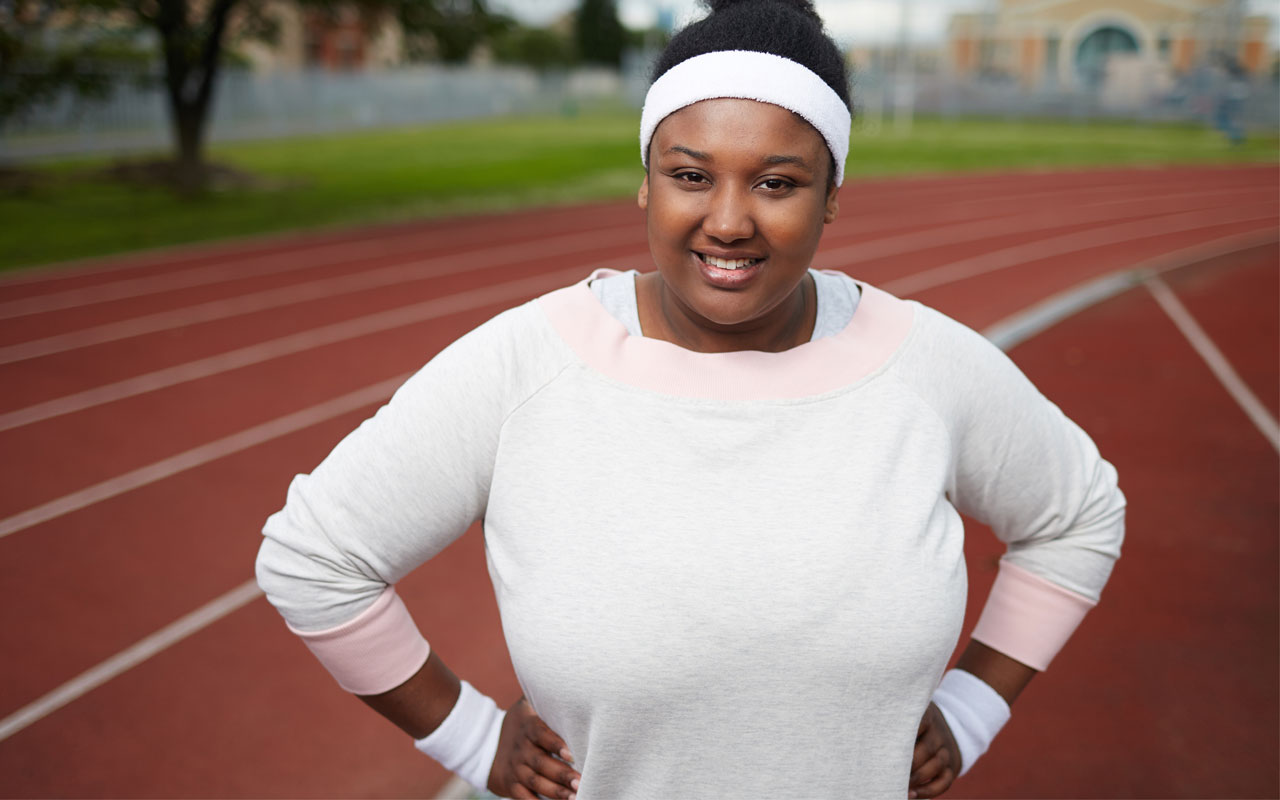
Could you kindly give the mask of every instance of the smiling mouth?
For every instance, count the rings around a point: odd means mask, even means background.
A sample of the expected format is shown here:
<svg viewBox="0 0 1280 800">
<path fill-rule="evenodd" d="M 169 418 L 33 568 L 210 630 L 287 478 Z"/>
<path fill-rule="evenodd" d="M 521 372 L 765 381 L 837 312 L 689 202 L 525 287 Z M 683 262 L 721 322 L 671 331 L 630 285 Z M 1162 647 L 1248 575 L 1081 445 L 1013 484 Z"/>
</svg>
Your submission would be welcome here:
<svg viewBox="0 0 1280 800">
<path fill-rule="evenodd" d="M 701 253 L 695 251 L 695 255 L 705 264 L 718 269 L 729 270 L 738 270 L 745 269 L 756 266 L 764 260 L 763 258 L 745 259 L 725 259 Z"/>
</svg>

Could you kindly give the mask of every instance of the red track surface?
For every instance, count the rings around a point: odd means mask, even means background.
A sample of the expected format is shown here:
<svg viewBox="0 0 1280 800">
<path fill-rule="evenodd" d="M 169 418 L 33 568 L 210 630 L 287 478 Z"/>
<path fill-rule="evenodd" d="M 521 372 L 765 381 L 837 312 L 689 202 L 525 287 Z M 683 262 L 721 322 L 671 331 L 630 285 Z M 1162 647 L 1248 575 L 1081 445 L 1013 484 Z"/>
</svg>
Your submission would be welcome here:
<svg viewBox="0 0 1280 800">
<path fill-rule="evenodd" d="M 374 396 L 228 446 L 221 455 L 197 449 L 410 371 L 466 330 L 500 310 L 605 265 L 647 268 L 642 215 L 632 205 L 619 204 L 235 243 L 28 273 L 0 280 L 0 543 L 0 577 L 10 599 L 0 612 L 5 652 L 0 717 L 7 717 L 249 579 L 262 521 L 281 504 L 291 475 L 308 469 L 378 404 Z M 1278 796 L 1278 549 L 1280 464 L 1272 447 L 1145 288 L 1140 286 L 1050 328 L 1011 352 L 1035 382 L 1091 433 L 1119 470 L 1130 505 L 1127 548 L 1102 602 L 1052 668 L 1025 694 L 991 753 L 951 791 L 954 797 Z M 848 186 L 817 262 L 931 304 L 979 330 L 1091 278 L 1139 266 L 1178 267 L 1164 278 L 1273 418 L 1280 409 L 1276 168 L 1263 167 L 1013 175 L 869 182 Z M 337 688 L 263 600 L 255 599 L 0 740 L 0 793 L 6 796 L 185 796 L 322 797 L 431 795 L 447 778 L 395 730 Z M 455 670 L 503 702 L 517 694 L 474 530 L 399 587 L 429 638 Z M 998 543 L 975 526 L 969 545 L 973 619 L 993 575 Z"/>
</svg>

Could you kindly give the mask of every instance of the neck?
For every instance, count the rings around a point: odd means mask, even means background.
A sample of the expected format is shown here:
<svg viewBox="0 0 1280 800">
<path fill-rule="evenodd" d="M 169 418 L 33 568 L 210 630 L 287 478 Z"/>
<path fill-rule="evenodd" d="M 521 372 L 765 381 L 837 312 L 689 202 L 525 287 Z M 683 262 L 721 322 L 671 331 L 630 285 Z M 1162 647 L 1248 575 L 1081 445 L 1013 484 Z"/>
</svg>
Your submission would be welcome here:
<svg viewBox="0 0 1280 800">
<path fill-rule="evenodd" d="M 719 327 L 691 313 L 666 286 L 658 272 L 639 276 L 637 280 L 637 305 L 644 336 L 667 341 L 690 351 L 711 353 L 746 351 L 783 352 L 811 340 L 816 322 L 816 290 L 812 277 L 806 274 L 790 296 L 764 317 L 752 324 L 732 327 Z"/>
</svg>

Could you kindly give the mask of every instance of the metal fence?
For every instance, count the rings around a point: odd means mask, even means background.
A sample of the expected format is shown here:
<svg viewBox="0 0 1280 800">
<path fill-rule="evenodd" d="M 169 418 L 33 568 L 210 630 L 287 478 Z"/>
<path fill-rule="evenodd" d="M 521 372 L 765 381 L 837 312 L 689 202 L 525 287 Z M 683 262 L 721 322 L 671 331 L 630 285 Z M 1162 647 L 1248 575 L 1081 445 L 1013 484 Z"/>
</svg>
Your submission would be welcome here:
<svg viewBox="0 0 1280 800">
<path fill-rule="evenodd" d="M 211 142 L 266 138 L 425 123 L 636 102 L 644 87 L 633 86 L 626 75 L 607 70 L 540 73 L 523 68 L 415 66 L 389 71 L 344 73 L 320 71 L 262 74 L 238 70 L 223 72 L 216 87 L 209 134 Z M 122 74 L 106 101 L 78 100 L 68 92 L 0 128 L 0 159 L 15 161 L 90 153 L 123 153 L 162 149 L 171 141 L 165 95 L 159 79 Z"/>
<path fill-rule="evenodd" d="M 541 74 L 527 68 L 414 66 L 388 71 L 342 73 L 314 71 L 287 73 L 224 72 L 217 87 L 210 129 L 211 142 L 267 138 L 597 106 L 640 107 L 646 87 L 648 57 L 634 56 L 621 74 L 601 69 Z M 1098 118 L 1212 123 L 1220 88 L 1205 72 L 1193 73 L 1176 81 L 1150 85 L 1130 82 L 1126 91 L 1028 91 L 1006 81 L 962 81 L 946 74 L 900 75 L 870 71 L 856 74 L 853 90 L 859 116 L 870 124 L 908 108 L 913 113 L 949 116 L 1047 117 L 1084 120 Z M 144 83 L 123 76 L 107 101 L 78 101 L 67 94 L 0 128 L 0 162 L 85 154 L 123 154 L 166 149 L 170 139 L 164 93 L 156 78 Z M 1254 81 L 1239 106 L 1240 121 L 1247 127 L 1275 132 L 1280 114 L 1280 97 L 1273 79 Z"/>
<path fill-rule="evenodd" d="M 944 74 L 915 75 L 907 79 L 888 73 L 861 73 L 856 77 L 853 94 L 858 117 L 872 120 L 893 115 L 904 105 L 914 113 L 945 117 L 979 116 L 1012 119 L 1038 118 L 1081 121 L 1092 120 L 1129 120 L 1147 122 L 1181 122 L 1211 124 L 1228 91 L 1237 105 L 1236 117 L 1246 129 L 1274 134 L 1280 126 L 1280 93 L 1273 78 L 1256 78 L 1229 89 L 1205 70 L 1196 70 L 1176 80 L 1135 81 L 1127 84 L 1103 86 L 1096 90 L 1071 90 L 1048 87 L 1029 89 L 1007 79 L 963 80 Z"/>
</svg>

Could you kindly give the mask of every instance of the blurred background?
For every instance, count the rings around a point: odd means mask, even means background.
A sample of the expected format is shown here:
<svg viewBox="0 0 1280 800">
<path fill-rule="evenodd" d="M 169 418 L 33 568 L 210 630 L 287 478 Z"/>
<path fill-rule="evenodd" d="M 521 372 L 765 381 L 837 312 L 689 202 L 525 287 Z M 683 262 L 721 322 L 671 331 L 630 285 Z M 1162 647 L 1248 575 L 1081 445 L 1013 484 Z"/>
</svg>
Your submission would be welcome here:
<svg viewBox="0 0 1280 800">
<path fill-rule="evenodd" d="M 0 797 L 466 797 L 472 793 L 331 681 L 263 599 L 251 574 L 263 520 L 282 505 L 291 475 L 309 470 L 434 352 L 499 311 L 607 267 L 648 269 L 637 128 L 651 62 L 674 31 L 704 12 L 694 0 L 0 0 L 0 576 L 7 602 L 0 605 Z M 840 211 L 814 261 L 932 306 L 999 341 L 1042 390 L 1091 433 L 1119 470 L 1131 510 L 1126 555 L 1087 629 L 1025 698 L 999 743 L 949 797 L 1276 797 L 1280 791 L 1280 377 L 1280 122 L 1280 5 L 1274 0 L 817 0 L 816 6 L 849 59 L 856 107 Z M 519 697 L 484 564 L 482 533 L 476 527 L 398 586 L 423 630 L 456 671 L 505 705 Z M 994 536 L 967 538 L 972 623 L 1000 556 Z"/>
<path fill-rule="evenodd" d="M 653 59 L 672 32 L 704 11 L 695 0 L 6 0 L 0 4 L 0 212 L 14 224 L 0 238 L 0 266 L 11 267 L 181 242 L 285 229 L 622 197 L 633 192 L 641 176 L 631 137 Z M 1275 160 L 1279 69 L 1277 4 L 1263 0 L 821 0 L 816 5 L 852 64 L 856 117 L 850 172 L 857 174 L 1149 162 Z M 173 206 L 174 191 L 189 201 Z"/>
</svg>

